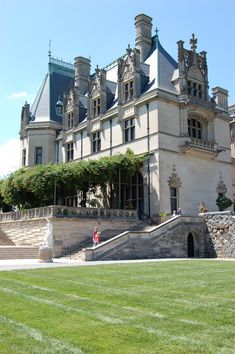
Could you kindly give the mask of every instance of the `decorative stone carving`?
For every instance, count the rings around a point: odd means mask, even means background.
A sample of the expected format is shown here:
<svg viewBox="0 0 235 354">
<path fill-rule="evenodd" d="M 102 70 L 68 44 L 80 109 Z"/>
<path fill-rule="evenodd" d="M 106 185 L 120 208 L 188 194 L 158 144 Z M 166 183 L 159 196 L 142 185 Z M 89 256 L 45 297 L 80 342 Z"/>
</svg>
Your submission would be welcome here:
<svg viewBox="0 0 235 354">
<path fill-rule="evenodd" d="M 218 182 L 216 190 L 218 194 L 224 194 L 222 195 L 226 194 L 227 190 L 227 188 L 225 184 L 224 183 L 222 173 L 220 173 L 219 182 Z"/>
<path fill-rule="evenodd" d="M 169 178 L 168 181 L 168 185 L 172 188 L 180 188 L 181 186 L 181 181 L 179 177 L 176 172 L 176 168 L 175 164 L 173 164 L 173 169 L 172 174 Z"/>
</svg>

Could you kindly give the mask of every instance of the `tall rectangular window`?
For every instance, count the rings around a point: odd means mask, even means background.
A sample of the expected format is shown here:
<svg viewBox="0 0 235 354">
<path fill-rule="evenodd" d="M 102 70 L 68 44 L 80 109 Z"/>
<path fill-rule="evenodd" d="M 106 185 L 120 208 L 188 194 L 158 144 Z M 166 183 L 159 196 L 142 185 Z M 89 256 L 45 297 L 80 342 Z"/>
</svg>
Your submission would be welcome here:
<svg viewBox="0 0 235 354">
<path fill-rule="evenodd" d="M 36 166 L 38 164 L 42 164 L 42 147 L 35 147 L 35 162 Z"/>
<path fill-rule="evenodd" d="M 100 131 L 93 133 L 92 136 L 92 151 L 93 153 L 101 151 L 101 136 Z"/>
<path fill-rule="evenodd" d="M 100 114 L 101 102 L 100 98 L 96 98 L 98 99 L 94 99 L 93 102 L 93 113 L 94 117 L 99 116 Z"/>
<path fill-rule="evenodd" d="M 124 84 L 124 102 L 128 102 L 128 101 L 132 100 L 134 91 L 133 81 L 130 81 Z"/>
<path fill-rule="evenodd" d="M 178 208 L 177 193 L 177 189 L 175 187 L 171 187 L 170 190 L 170 197 L 171 211 L 172 215 L 174 211 L 176 212 Z"/>
<path fill-rule="evenodd" d="M 74 156 L 74 146 L 73 141 L 72 143 L 68 143 L 66 146 L 67 158 L 67 162 L 73 160 Z"/>
<path fill-rule="evenodd" d="M 68 114 L 68 115 L 67 121 L 68 129 L 71 129 L 73 126 L 73 112 L 72 112 Z"/>
<path fill-rule="evenodd" d="M 22 152 L 22 166 L 26 166 L 26 149 L 23 149 Z"/>
<path fill-rule="evenodd" d="M 130 118 L 132 119 L 126 120 L 124 122 L 124 141 L 126 142 L 131 141 L 135 139 L 135 118 Z"/>
</svg>

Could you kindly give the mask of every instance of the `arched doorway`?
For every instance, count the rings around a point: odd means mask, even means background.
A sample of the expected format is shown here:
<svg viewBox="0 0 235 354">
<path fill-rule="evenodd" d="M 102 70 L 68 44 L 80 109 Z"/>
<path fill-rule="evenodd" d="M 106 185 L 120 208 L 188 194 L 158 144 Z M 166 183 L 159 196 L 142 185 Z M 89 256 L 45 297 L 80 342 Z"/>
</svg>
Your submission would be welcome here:
<svg viewBox="0 0 235 354">
<path fill-rule="evenodd" d="M 192 233 L 189 233 L 188 236 L 187 240 L 188 250 L 188 257 L 193 257 L 195 256 L 194 243 L 194 239 Z"/>
</svg>

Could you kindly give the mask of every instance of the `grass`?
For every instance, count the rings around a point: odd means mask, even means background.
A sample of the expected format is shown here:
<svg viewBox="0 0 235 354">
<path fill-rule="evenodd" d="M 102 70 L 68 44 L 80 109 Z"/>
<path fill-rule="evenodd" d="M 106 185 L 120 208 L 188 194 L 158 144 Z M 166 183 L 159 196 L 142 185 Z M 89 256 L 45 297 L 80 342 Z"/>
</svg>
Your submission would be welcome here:
<svg viewBox="0 0 235 354">
<path fill-rule="evenodd" d="M 58 353 L 65 354 L 80 353 L 145 354 L 185 353 L 226 354 L 235 353 L 235 262 L 196 260 L 194 261 L 181 261 L 106 265 L 83 267 L 74 267 L 0 272 L 0 353 L 14 354 L 39 353 Z"/>
</svg>

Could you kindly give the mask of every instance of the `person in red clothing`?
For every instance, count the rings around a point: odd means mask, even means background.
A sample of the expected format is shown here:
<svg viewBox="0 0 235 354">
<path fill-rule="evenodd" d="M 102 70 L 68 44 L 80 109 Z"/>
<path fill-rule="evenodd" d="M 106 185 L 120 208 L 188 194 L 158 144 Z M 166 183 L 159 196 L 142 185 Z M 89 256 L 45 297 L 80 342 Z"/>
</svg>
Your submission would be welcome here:
<svg viewBox="0 0 235 354">
<path fill-rule="evenodd" d="M 98 229 L 96 225 L 95 227 L 92 235 L 93 245 L 94 246 L 96 246 L 97 242 L 97 239 L 96 241 L 97 237 L 97 231 Z"/>
<path fill-rule="evenodd" d="M 98 232 L 96 234 L 96 245 L 98 245 L 100 243 L 101 239 L 101 234 L 102 233 Z"/>
</svg>

